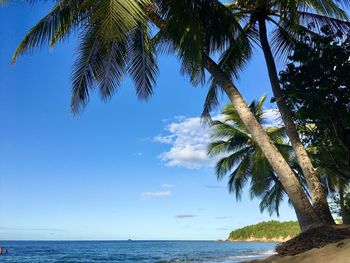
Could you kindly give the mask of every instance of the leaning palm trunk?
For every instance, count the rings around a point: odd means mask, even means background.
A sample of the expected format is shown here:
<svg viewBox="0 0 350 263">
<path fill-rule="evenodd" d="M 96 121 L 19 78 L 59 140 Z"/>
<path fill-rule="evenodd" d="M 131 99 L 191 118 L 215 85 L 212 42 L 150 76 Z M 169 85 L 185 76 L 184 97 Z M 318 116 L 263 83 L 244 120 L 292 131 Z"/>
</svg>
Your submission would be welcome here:
<svg viewBox="0 0 350 263">
<path fill-rule="evenodd" d="M 335 224 L 334 220 L 331 214 L 327 199 L 326 193 L 320 181 L 315 172 L 314 168 L 305 148 L 300 139 L 297 130 L 293 121 L 291 111 L 287 106 L 279 83 L 278 76 L 275 63 L 268 40 L 265 19 L 263 18 L 259 20 L 259 28 L 260 40 L 267 66 L 271 85 L 276 102 L 286 129 L 286 131 L 296 155 L 299 164 L 304 174 L 310 193 L 314 209 L 324 222 L 330 224 Z"/>
<path fill-rule="evenodd" d="M 293 171 L 264 130 L 258 122 L 241 95 L 231 80 L 211 58 L 204 54 L 203 57 L 205 68 L 214 78 L 217 83 L 221 86 L 227 95 L 238 114 L 247 128 L 253 139 L 258 145 L 264 153 L 271 166 L 277 174 L 294 207 L 302 231 L 321 225 L 322 225 L 322 221 L 315 212 Z M 166 23 L 154 12 L 152 6 L 146 6 L 144 8 L 147 15 L 157 27 L 171 38 L 171 34 L 168 32 Z"/>
<path fill-rule="evenodd" d="M 241 95 L 235 86 L 232 82 L 214 61 L 209 58 L 207 58 L 206 68 L 214 77 L 217 82 L 222 86 L 241 119 L 247 128 L 253 139 L 259 146 L 263 152 L 272 167 L 277 174 L 294 207 L 302 231 L 318 226 L 322 224 L 321 219 L 317 216 L 306 195 L 294 173 L 288 164 L 269 137 L 258 122 Z"/>
</svg>

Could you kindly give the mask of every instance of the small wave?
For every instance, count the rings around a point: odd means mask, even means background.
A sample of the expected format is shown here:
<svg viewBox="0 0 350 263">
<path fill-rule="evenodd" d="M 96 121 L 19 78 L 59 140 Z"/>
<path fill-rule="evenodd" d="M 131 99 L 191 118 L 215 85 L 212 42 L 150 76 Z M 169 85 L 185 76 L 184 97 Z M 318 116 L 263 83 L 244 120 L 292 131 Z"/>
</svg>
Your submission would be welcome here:
<svg viewBox="0 0 350 263">
<path fill-rule="evenodd" d="M 205 262 L 209 263 L 214 262 L 220 263 L 227 262 L 236 262 L 247 259 L 256 259 L 262 257 L 270 256 L 275 254 L 275 250 L 269 250 L 265 251 L 260 251 L 243 254 L 238 255 L 224 256 L 225 257 L 219 256 L 210 257 L 190 258 L 174 258 L 166 260 L 161 260 L 154 263 L 168 263 L 189 262 Z"/>
<path fill-rule="evenodd" d="M 163 260 L 155 262 L 156 263 L 170 263 L 185 262 L 197 262 L 195 261 L 199 262 L 198 261 L 197 259 L 177 258 L 172 258 L 174 259 L 164 260 Z"/>
<path fill-rule="evenodd" d="M 276 254 L 275 250 L 269 250 L 265 251 L 259 253 L 262 255 L 272 255 Z"/>
<path fill-rule="evenodd" d="M 235 260 L 240 259 L 257 258 L 261 257 L 270 256 L 275 254 L 275 251 L 273 250 L 269 250 L 265 251 L 262 251 L 254 252 L 246 254 L 230 256 L 229 259 Z"/>
</svg>

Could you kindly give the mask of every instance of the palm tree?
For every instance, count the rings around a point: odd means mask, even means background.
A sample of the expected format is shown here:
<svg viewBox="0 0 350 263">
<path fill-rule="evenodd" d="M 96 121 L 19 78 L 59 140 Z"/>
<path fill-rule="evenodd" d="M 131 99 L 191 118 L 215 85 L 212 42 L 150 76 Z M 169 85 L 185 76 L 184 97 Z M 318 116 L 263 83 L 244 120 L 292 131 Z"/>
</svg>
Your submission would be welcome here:
<svg viewBox="0 0 350 263">
<path fill-rule="evenodd" d="M 292 114 L 285 101 L 279 82 L 276 65 L 268 38 L 268 34 L 266 24 L 269 23 L 275 27 L 272 37 L 272 43 L 276 51 L 277 56 L 284 58 L 293 43 L 301 32 L 304 34 L 314 34 L 314 32 L 307 27 L 311 22 L 315 30 L 320 28 L 323 24 L 328 24 L 335 30 L 348 30 L 350 27 L 346 13 L 333 1 L 314 0 L 310 1 L 273 1 L 269 0 L 255 1 L 250 0 L 246 1 L 237 1 L 226 5 L 239 20 L 246 24 L 246 31 L 249 35 L 252 42 L 259 43 L 263 51 L 266 62 L 272 90 L 289 138 L 294 149 L 299 163 L 305 175 L 311 195 L 314 206 L 324 221 L 328 223 L 334 223 L 327 201 L 326 193 L 317 175 L 305 148 L 300 139 L 296 128 L 292 118 Z M 240 52 L 241 41 L 229 47 L 222 57 L 220 65 L 232 74 L 236 74 L 237 68 L 241 67 L 241 60 L 237 58 L 237 52 Z M 242 56 L 245 58 L 250 56 L 247 52 L 248 48 L 244 46 Z M 215 99 L 208 99 L 208 102 L 214 101 L 215 104 Z"/>
<path fill-rule="evenodd" d="M 209 72 L 215 83 L 224 90 L 253 139 L 257 143 L 278 176 L 296 211 L 302 230 L 320 225 L 322 222 L 315 212 L 293 171 L 252 113 L 230 77 L 210 56 L 221 50 L 236 39 L 237 33 L 244 42 L 245 34 L 233 15 L 218 1 L 158 1 L 154 4 L 147 0 L 138 1 L 128 0 L 59 0 L 55 5 L 51 12 L 32 28 L 16 50 L 13 61 L 20 55 L 31 50 L 35 47 L 46 45 L 53 46 L 75 30 L 79 30 L 80 36 L 79 54 L 73 69 L 72 108 L 75 113 L 88 102 L 89 91 L 98 85 L 102 99 L 108 99 L 121 84 L 123 74 L 129 73 L 134 80 L 136 85 L 137 95 L 141 98 L 146 98 L 151 95 L 157 69 L 155 61 L 155 53 L 150 36 L 149 22 L 152 22 L 161 31 L 156 37 L 158 43 L 166 43 L 179 57 L 182 64 L 183 72 L 190 75 L 192 82 L 199 83 L 205 80 L 204 75 L 205 69 Z"/>
<path fill-rule="evenodd" d="M 135 83 L 137 96 L 142 99 L 146 99 L 152 94 L 152 90 L 158 70 L 156 62 L 156 56 L 153 44 L 150 38 L 150 29 L 143 11 L 137 1 L 119 0 L 92 1 L 88 0 L 61 0 L 56 3 L 51 12 L 29 31 L 18 47 L 13 57 L 13 62 L 21 55 L 30 51 L 35 47 L 40 47 L 44 45 L 54 46 L 65 38 L 75 30 L 80 31 L 78 52 L 72 75 L 72 96 L 71 105 L 73 112 L 78 112 L 88 102 L 90 90 L 97 86 L 103 100 L 110 98 L 120 85 L 125 74 L 129 73 Z"/>
<path fill-rule="evenodd" d="M 293 171 L 254 116 L 231 79 L 229 72 L 211 59 L 210 55 L 222 50 L 227 44 L 231 48 L 227 51 L 236 63 L 242 66 L 249 59 L 251 48 L 246 30 L 240 26 L 237 22 L 223 6 L 221 2 L 215 0 L 209 1 L 184 1 L 162 0 L 157 2 L 157 9 L 147 8 L 146 12 L 152 21 L 160 30 L 159 42 L 178 55 L 183 65 L 184 72 L 189 74 L 191 81 L 196 84 L 204 80 L 204 69 L 211 74 L 212 83 L 205 105 L 211 105 L 217 103 L 216 94 L 217 88 L 221 88 L 226 94 L 254 140 L 260 147 L 279 178 L 295 208 L 302 231 L 321 224 L 322 222 L 311 206 L 305 193 Z M 232 70 L 234 74 L 238 71 L 236 65 Z M 205 109 L 210 113 L 210 106 Z"/>
<path fill-rule="evenodd" d="M 343 147 L 337 141 L 327 140 L 320 142 L 313 142 L 307 149 L 313 161 L 317 166 L 318 172 L 323 181 L 323 185 L 327 186 L 328 192 L 332 194 L 334 198 L 332 199 L 338 202 L 332 202 L 331 206 L 333 213 L 338 213 L 342 218 L 343 224 L 350 224 L 350 217 L 348 208 L 346 206 L 346 196 L 350 194 L 346 192 L 346 190 L 350 183 L 349 176 L 348 161 L 347 154 Z"/>
<path fill-rule="evenodd" d="M 250 182 L 250 196 L 261 198 L 260 207 L 260 211 L 268 210 L 270 214 L 275 212 L 279 217 L 279 207 L 285 195 L 284 189 L 280 181 L 257 144 L 252 139 L 244 124 L 239 117 L 232 105 L 228 105 L 223 108 L 221 114 L 224 120 L 217 120 L 212 122 L 212 141 L 208 148 L 208 154 L 214 157 L 219 155 L 220 159 L 216 165 L 216 175 L 219 180 L 223 179 L 225 175 L 229 174 L 228 187 L 230 193 L 234 193 L 237 200 L 240 200 L 243 189 L 245 185 Z M 286 141 L 286 135 L 284 127 L 277 127 L 269 126 L 264 129 L 268 135 L 293 169 L 300 172 L 300 168 L 297 164 L 292 147 Z M 262 96 L 258 102 L 254 101 L 248 106 L 256 117 L 257 120 L 263 125 L 267 123 L 263 106 L 266 96 Z M 304 178 L 300 175 L 299 178 Z"/>
</svg>

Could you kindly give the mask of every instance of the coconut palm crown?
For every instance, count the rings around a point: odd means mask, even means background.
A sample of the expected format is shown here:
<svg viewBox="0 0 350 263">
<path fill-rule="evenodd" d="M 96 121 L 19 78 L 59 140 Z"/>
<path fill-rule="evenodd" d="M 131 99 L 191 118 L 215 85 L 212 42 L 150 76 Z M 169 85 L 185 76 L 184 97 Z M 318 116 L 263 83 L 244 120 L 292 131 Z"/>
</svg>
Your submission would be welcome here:
<svg viewBox="0 0 350 263">
<path fill-rule="evenodd" d="M 140 5 L 149 2 L 145 0 L 140 1 L 128 0 L 103 0 L 99 1 L 85 0 L 57 0 L 52 10 L 33 27 L 27 34 L 19 45 L 13 57 L 13 63 L 21 55 L 30 52 L 35 48 L 47 46 L 52 47 L 74 33 L 79 33 L 79 43 L 72 74 L 72 94 L 71 105 L 73 112 L 78 112 L 88 101 L 90 91 L 97 86 L 102 99 L 109 99 L 119 87 L 125 75 L 129 74 L 135 84 L 137 96 L 143 100 L 152 94 L 152 90 L 158 70 L 154 46 L 151 40 L 149 24 Z"/>
<path fill-rule="evenodd" d="M 215 167 L 217 177 L 220 181 L 228 174 L 228 188 L 229 192 L 235 194 L 237 200 L 240 200 L 243 191 L 246 185 L 250 183 L 249 189 L 251 198 L 256 197 L 261 199 L 260 206 L 261 211 L 267 210 L 271 214 L 275 213 L 279 216 L 279 207 L 285 196 L 285 192 L 277 176 L 269 164 L 262 151 L 252 139 L 249 133 L 237 114 L 232 105 L 226 105 L 221 112 L 223 119 L 213 121 L 211 128 L 213 133 L 212 137 L 212 141 L 208 147 L 208 154 L 213 157 L 218 156 L 220 158 Z M 299 174 L 301 174 L 300 168 L 297 164 L 293 150 L 286 140 L 286 136 L 284 127 L 265 126 L 265 130 L 280 151 L 293 169 Z M 258 102 L 253 101 L 249 106 L 252 111 L 261 124 L 267 125 L 266 113 L 262 108 L 267 96 L 262 96 Z M 304 187 L 306 183 L 302 182 Z M 302 175 L 301 180 L 303 181 Z"/>
<path fill-rule="evenodd" d="M 238 73 L 242 69 L 252 56 L 253 48 L 254 45 L 261 46 L 261 40 L 259 24 L 264 24 L 268 22 L 269 26 L 266 30 L 271 30 L 270 39 L 271 46 L 274 51 L 275 58 L 284 61 L 293 49 L 293 45 L 299 40 L 306 35 L 314 35 L 320 33 L 323 26 L 328 25 L 335 33 L 338 29 L 346 34 L 350 29 L 349 19 L 343 8 L 348 6 L 350 1 L 327 1 L 321 0 L 303 1 L 288 1 L 280 0 L 276 1 L 268 0 L 253 0 L 243 1 L 240 0 L 236 1 L 229 1 L 225 4 L 226 8 L 230 10 L 246 34 L 239 34 L 236 38 L 221 54 L 219 61 L 220 65 L 224 71 L 233 76 L 238 77 Z M 218 103 L 217 95 L 220 88 L 215 82 L 212 82 L 204 107 L 203 113 L 203 117 L 210 117 L 210 112 Z"/>
</svg>

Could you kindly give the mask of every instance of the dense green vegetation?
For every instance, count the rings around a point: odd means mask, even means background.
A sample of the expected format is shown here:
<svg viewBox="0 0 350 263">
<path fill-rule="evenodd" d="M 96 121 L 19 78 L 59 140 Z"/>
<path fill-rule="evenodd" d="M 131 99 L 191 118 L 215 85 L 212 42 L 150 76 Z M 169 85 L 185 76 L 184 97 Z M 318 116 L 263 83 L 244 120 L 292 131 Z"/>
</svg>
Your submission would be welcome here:
<svg viewBox="0 0 350 263">
<path fill-rule="evenodd" d="M 263 222 L 253 225 L 251 225 L 232 231 L 229 236 L 229 239 L 236 240 L 242 240 L 250 238 L 254 238 L 258 239 L 262 238 L 271 239 L 283 237 L 284 238 L 293 237 L 299 234 L 300 230 L 298 222 L 292 221 L 281 222 L 277 221 L 266 221 L 268 222 Z"/>
<path fill-rule="evenodd" d="M 295 45 L 293 54 L 289 58 L 290 62 L 285 70 L 280 73 L 280 78 L 283 92 L 286 96 L 286 103 L 293 113 L 294 118 L 298 131 L 302 136 L 304 144 L 308 146 L 308 152 L 324 185 L 328 186 L 328 192 L 333 195 L 332 212 L 340 217 L 343 223 L 350 224 L 350 199 L 348 191 L 350 180 L 350 81 L 349 73 L 350 69 L 350 36 L 339 31 L 334 32 L 329 26 L 323 26 L 320 35 L 315 35 L 311 38 L 306 37 Z"/>
</svg>

